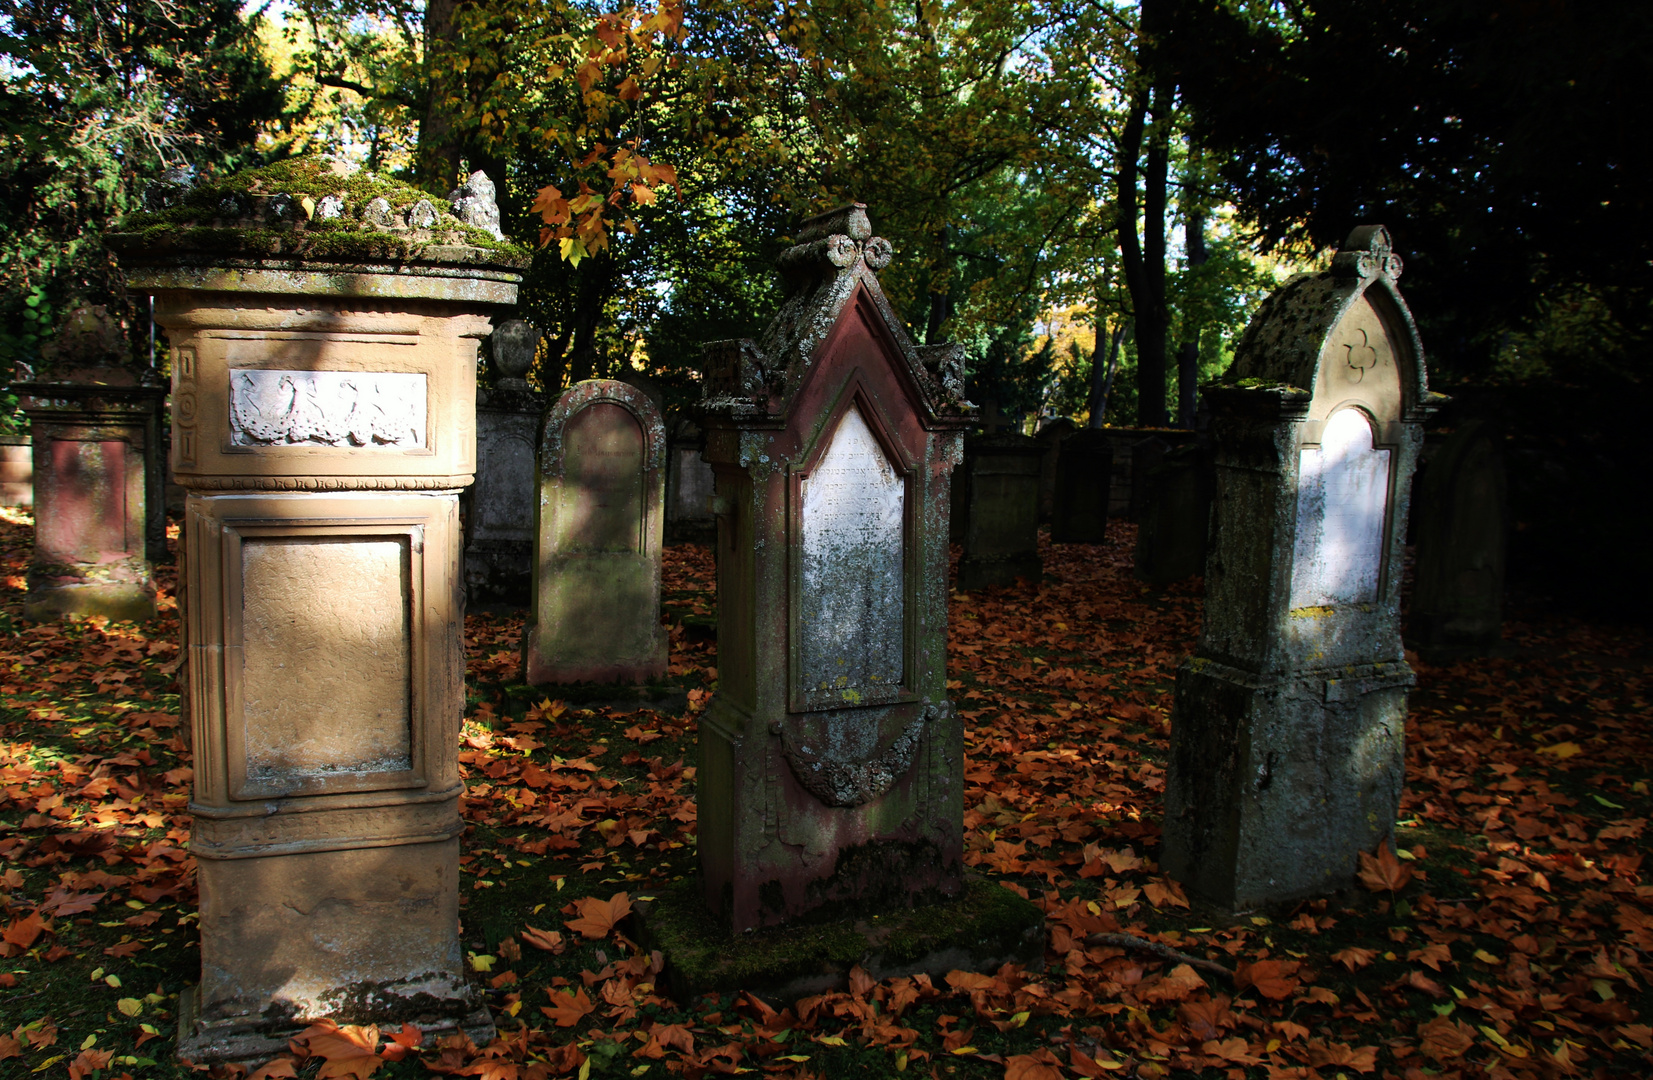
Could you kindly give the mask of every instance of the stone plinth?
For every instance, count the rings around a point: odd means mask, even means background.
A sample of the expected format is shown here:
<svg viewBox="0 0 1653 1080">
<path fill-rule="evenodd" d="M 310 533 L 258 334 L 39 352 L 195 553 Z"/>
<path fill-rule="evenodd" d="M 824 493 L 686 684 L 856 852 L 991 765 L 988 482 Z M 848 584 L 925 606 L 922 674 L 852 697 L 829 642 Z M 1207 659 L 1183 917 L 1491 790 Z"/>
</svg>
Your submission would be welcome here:
<svg viewBox="0 0 1653 1080">
<path fill-rule="evenodd" d="M 301 160 L 259 171 L 255 182 L 187 194 L 174 216 L 111 238 L 135 288 L 154 294 L 156 319 L 171 341 L 173 412 L 172 471 L 186 494 L 184 583 L 189 708 L 195 755 L 192 854 L 199 862 L 202 981 L 189 998 L 179 1056 L 197 1061 L 258 1059 L 281 1051 L 293 1030 L 320 1018 L 489 1036 L 493 1026 L 465 972 L 457 925 L 461 781 L 455 748 L 465 700 L 459 495 L 475 474 L 476 357 L 492 313 L 514 302 L 524 258 L 512 248 L 484 247 L 485 234 L 436 209 L 424 193 L 329 172 L 327 164 Z M 298 199 L 281 192 L 297 170 L 318 219 L 338 224 L 312 235 Z M 240 207 L 243 221 L 190 226 L 178 213 L 213 219 L 217 207 Z M 309 245 L 354 262 L 302 258 Z"/>
<path fill-rule="evenodd" d="M 0 505 L 29 507 L 33 505 L 33 467 L 31 438 L 27 435 L 0 436 Z"/>
<path fill-rule="evenodd" d="M 1414 583 L 1407 627 L 1407 642 L 1432 662 L 1495 654 L 1500 650 L 1508 522 L 1506 482 L 1501 440 L 1486 422 L 1473 419 L 1454 431 L 1424 470 L 1417 499 Z"/>
<path fill-rule="evenodd" d="M 544 412 L 544 397 L 533 391 L 524 376 L 533 363 L 540 334 L 523 320 L 507 320 L 490 338 L 495 385 L 484 399 L 480 394 L 476 413 L 477 461 L 476 480 L 466 495 L 465 578 L 469 605 L 474 609 L 501 607 L 526 608 L 532 604 L 534 552 L 535 476 L 538 435 Z"/>
<path fill-rule="evenodd" d="M 699 427 L 691 422 L 681 420 L 667 436 L 668 472 L 666 494 L 666 542 L 671 543 L 691 542 L 713 544 L 716 536 L 716 518 L 712 511 L 712 500 L 715 493 L 715 477 L 710 466 L 704 461 L 705 437 Z"/>
<path fill-rule="evenodd" d="M 1143 513 L 1139 525 L 1134 564 L 1136 577 L 1160 587 L 1204 573 L 1214 485 L 1214 475 L 1209 449 L 1196 445 L 1175 449 L 1143 479 L 1146 487 Z"/>
<path fill-rule="evenodd" d="M 1112 442 L 1103 429 L 1085 429 L 1075 433 L 1062 441 L 1056 464 L 1054 502 L 1051 520 L 1051 538 L 1053 542 L 1098 544 L 1105 543 L 1113 465 Z"/>
<path fill-rule="evenodd" d="M 1391 840 L 1404 776 L 1404 730 L 1407 690 L 1414 680 L 1401 646 L 1398 614 L 1405 522 L 1423 418 L 1442 400 L 1427 389 L 1421 344 L 1395 281 L 1401 266 L 1381 226 L 1354 231 L 1328 272 L 1297 277 L 1268 299 L 1247 328 L 1226 383 L 1209 391 L 1216 447 L 1214 548 L 1208 560 L 1206 617 L 1196 654 L 1179 669 L 1174 702 L 1162 865 L 1192 891 L 1223 908 L 1244 909 L 1334 891 L 1352 885 L 1360 854 Z"/>
<path fill-rule="evenodd" d="M 665 435 L 659 413 L 643 391 L 616 380 L 591 380 L 571 386 L 547 413 L 541 437 L 533 618 L 524 645 L 526 679 L 530 683 L 640 683 L 665 677 L 669 644 L 660 617 Z"/>
<path fill-rule="evenodd" d="M 1041 522 L 1050 522 L 1056 502 L 1058 462 L 1062 444 L 1070 436 L 1080 428 L 1068 417 L 1057 417 L 1043 424 L 1034 436 L 1044 448 L 1044 454 L 1041 460 L 1039 516 Z"/>
<path fill-rule="evenodd" d="M 963 370 L 958 347 L 916 348 L 875 277 L 892 256 L 888 242 L 873 236 L 864 207 L 854 205 L 805 221 L 796 244 L 780 260 L 788 296 L 760 345 L 743 340 L 706 346 L 703 409 L 707 458 L 716 474 L 719 690 L 700 721 L 699 844 L 706 903 L 731 931 L 903 907 L 957 896 L 962 888 L 962 731 L 945 690 L 949 478 L 959 458 Z M 1031 490 L 1036 505 L 1037 451 Z"/>
<path fill-rule="evenodd" d="M 13 388 L 33 430 L 33 498 L 36 526 L 24 613 L 31 621 L 95 615 L 138 621 L 153 618 L 156 608 L 151 559 L 164 553 L 164 523 L 151 456 L 158 453 L 161 387 L 142 385 L 123 367 L 78 367 L 62 373 L 58 381 L 16 384 Z M 159 553 L 153 550 L 156 532 L 163 538 Z"/>
<path fill-rule="evenodd" d="M 1014 583 L 1018 579 L 1039 580 L 1043 567 L 1038 551 L 1038 503 L 1042 448 L 1035 439 L 1017 433 L 973 436 L 965 441 L 963 476 L 953 485 L 954 513 L 963 516 L 962 528 L 956 533 L 964 551 L 958 565 L 956 587 L 967 590 Z"/>
</svg>

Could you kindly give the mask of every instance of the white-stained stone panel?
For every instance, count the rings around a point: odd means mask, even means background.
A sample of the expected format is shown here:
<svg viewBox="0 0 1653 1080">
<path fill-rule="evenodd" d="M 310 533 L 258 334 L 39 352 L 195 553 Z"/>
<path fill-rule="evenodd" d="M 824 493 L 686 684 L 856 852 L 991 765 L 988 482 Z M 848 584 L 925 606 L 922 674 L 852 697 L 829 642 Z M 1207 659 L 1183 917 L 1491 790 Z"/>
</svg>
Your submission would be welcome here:
<svg viewBox="0 0 1653 1080">
<path fill-rule="evenodd" d="M 236 446 L 273 446 L 314 445 L 340 447 L 415 449 L 427 446 L 427 378 L 423 373 L 230 369 L 230 441 Z"/>
<path fill-rule="evenodd" d="M 1365 414 L 1357 408 L 1344 408 L 1327 419 L 1319 447 L 1304 447 L 1301 453 L 1291 608 L 1371 603 L 1377 599 L 1383 560 L 1383 541 L 1390 472 L 1390 450 L 1374 447 L 1373 429 Z"/>
</svg>

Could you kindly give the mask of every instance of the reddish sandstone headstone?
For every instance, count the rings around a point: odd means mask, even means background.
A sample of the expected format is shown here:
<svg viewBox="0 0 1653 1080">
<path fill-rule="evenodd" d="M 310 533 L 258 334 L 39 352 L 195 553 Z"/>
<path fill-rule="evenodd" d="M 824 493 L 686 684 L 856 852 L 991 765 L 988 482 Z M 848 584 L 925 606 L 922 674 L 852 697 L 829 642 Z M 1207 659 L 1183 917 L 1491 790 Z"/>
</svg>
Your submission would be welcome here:
<svg viewBox="0 0 1653 1080">
<path fill-rule="evenodd" d="M 740 340 L 707 345 L 703 406 L 707 459 L 716 474 L 719 686 L 700 723 L 699 840 L 705 901 L 735 932 L 837 913 L 859 915 L 958 896 L 962 888 L 962 730 L 945 688 L 949 486 L 962 438 L 962 355 L 957 346 L 915 347 L 875 277 L 892 256 L 889 243 L 872 235 L 865 208 L 857 204 L 810 219 L 780 261 L 789 296 L 760 344 Z"/>
<path fill-rule="evenodd" d="M 638 683 L 663 677 L 667 669 L 667 638 L 659 617 L 664 498 L 665 432 L 658 410 L 642 391 L 616 380 L 590 380 L 569 388 L 547 414 L 541 440 L 534 617 L 525 645 L 525 669 L 528 683 Z"/>
</svg>

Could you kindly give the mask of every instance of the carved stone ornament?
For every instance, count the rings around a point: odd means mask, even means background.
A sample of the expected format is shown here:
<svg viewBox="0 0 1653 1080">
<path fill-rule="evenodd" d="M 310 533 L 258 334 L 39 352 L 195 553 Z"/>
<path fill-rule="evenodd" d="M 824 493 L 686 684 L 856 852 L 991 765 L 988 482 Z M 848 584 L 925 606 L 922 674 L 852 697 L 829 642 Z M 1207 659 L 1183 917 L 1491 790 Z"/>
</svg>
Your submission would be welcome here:
<svg viewBox="0 0 1653 1080">
<path fill-rule="evenodd" d="M 297 445 L 415 447 L 425 446 L 426 404 L 426 376 L 416 373 L 318 372 L 270 369 L 231 370 L 231 442 L 238 446 Z"/>
</svg>

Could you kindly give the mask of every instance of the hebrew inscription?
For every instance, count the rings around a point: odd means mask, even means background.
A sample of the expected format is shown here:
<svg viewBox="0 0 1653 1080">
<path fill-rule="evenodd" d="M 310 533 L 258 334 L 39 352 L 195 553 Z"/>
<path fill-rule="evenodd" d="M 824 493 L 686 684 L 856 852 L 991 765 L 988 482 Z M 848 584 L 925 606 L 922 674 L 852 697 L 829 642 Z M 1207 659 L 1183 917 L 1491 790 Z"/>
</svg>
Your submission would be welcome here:
<svg viewBox="0 0 1653 1080">
<path fill-rule="evenodd" d="M 801 483 L 801 577 L 798 654 L 803 689 L 811 706 L 856 705 L 888 700 L 900 686 L 904 672 L 904 485 L 858 410 L 852 407 L 843 417 L 815 471 Z"/>
<path fill-rule="evenodd" d="M 1390 467 L 1390 450 L 1374 447 L 1373 430 L 1363 411 L 1345 407 L 1327 420 L 1319 447 L 1304 447 L 1301 453 L 1295 557 L 1290 608 L 1371 603 L 1378 598 Z"/>
<path fill-rule="evenodd" d="M 425 374 L 261 369 L 231 369 L 230 376 L 231 444 L 239 446 L 315 445 L 341 447 L 423 448 L 426 444 L 427 387 Z"/>
</svg>

